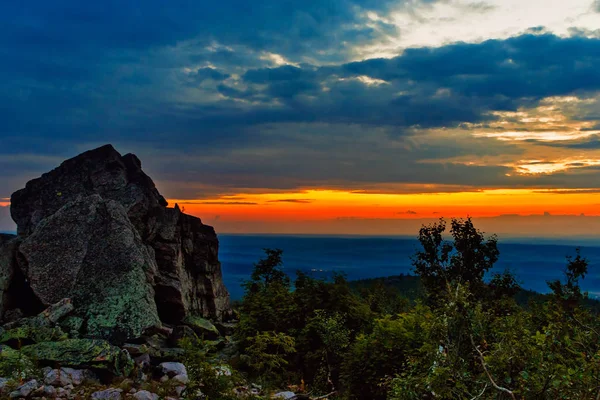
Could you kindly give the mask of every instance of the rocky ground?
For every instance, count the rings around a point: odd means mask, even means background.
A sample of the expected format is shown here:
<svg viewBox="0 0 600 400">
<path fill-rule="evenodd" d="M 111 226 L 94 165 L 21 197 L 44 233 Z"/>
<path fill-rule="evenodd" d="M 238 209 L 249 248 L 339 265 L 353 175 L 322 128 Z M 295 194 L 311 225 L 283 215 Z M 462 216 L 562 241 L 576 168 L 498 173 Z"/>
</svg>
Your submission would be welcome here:
<svg viewBox="0 0 600 400">
<path fill-rule="evenodd" d="M 0 330 L 0 398 L 23 399 L 129 399 L 147 400 L 170 399 L 203 399 L 202 382 L 195 382 L 194 393 L 190 392 L 190 377 L 184 362 L 187 350 L 178 346 L 185 339 L 205 344 L 216 350 L 211 359 L 211 366 L 216 376 L 231 377 L 232 371 L 226 361 L 234 346 L 230 336 L 235 326 L 234 322 L 214 324 L 208 320 L 200 317 L 187 317 L 184 323 L 173 327 L 163 326 L 148 329 L 138 338 L 117 346 L 103 339 L 73 338 L 61 328 L 73 310 L 72 301 L 64 299 L 34 317 L 24 318 L 5 324 Z M 302 398 L 292 392 L 265 393 L 260 386 L 237 378 L 237 384 L 231 387 L 231 396 L 243 399 L 266 398 L 297 399 Z M 199 341 L 200 336 L 207 340 Z"/>
</svg>

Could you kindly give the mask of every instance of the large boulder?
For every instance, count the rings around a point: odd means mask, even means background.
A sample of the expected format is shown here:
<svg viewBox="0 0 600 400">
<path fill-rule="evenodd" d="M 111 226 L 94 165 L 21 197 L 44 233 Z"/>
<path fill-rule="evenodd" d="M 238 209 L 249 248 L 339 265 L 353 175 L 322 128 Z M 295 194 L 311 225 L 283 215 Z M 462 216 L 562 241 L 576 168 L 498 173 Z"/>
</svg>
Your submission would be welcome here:
<svg viewBox="0 0 600 400">
<path fill-rule="evenodd" d="M 50 305 L 64 298 L 72 298 L 76 314 L 82 318 L 85 336 L 119 341 L 139 336 L 146 328 L 160 323 L 154 301 L 153 278 L 157 267 L 153 256 L 130 221 L 125 208 L 115 201 L 103 199 L 99 194 L 86 197 L 80 196 L 40 222 L 33 233 L 26 238 L 19 247 L 20 266 L 34 292 L 44 305 Z"/>
<path fill-rule="evenodd" d="M 149 210 L 158 206 L 166 206 L 167 202 L 160 194 L 151 179 L 141 169 L 141 162 L 134 154 L 122 156 L 110 145 L 105 145 L 63 162 L 59 167 L 27 183 L 25 188 L 14 193 L 11 197 L 11 216 L 18 226 L 18 235 L 30 235 L 43 219 L 56 213 L 61 207 L 79 197 L 97 194 L 108 200 L 114 200 L 123 206 L 136 227 L 143 228 L 145 218 Z"/>
<path fill-rule="evenodd" d="M 222 280 L 221 266 L 218 259 L 218 240 L 213 228 L 203 224 L 201 219 L 182 213 L 178 206 L 170 209 L 152 181 L 142 170 L 140 160 L 133 154 L 122 156 L 109 144 L 63 162 L 59 167 L 27 183 L 25 188 L 14 193 L 11 199 L 11 214 L 18 227 L 18 238 L 0 239 L 0 294 L 7 293 L 9 298 L 0 304 L 0 317 L 4 307 L 12 315 L 35 315 L 47 306 L 63 298 L 72 298 L 75 312 L 63 324 L 66 331 L 85 337 L 119 341 L 138 337 L 147 328 L 163 322 L 177 324 L 191 314 L 219 320 L 230 313 L 229 296 Z"/>
</svg>

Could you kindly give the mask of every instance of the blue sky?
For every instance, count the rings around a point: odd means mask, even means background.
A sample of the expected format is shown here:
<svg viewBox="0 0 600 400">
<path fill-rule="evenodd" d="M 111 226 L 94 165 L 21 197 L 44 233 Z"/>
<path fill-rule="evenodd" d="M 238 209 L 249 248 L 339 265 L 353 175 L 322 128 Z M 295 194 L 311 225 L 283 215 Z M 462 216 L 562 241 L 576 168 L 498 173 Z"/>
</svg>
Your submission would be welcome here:
<svg viewBox="0 0 600 400">
<path fill-rule="evenodd" d="M 265 193 L 325 188 L 390 193 L 525 188 L 552 189 L 599 189 L 600 180 L 600 5 L 597 1 L 435 0 L 307 0 L 299 2 L 234 0 L 157 2 L 59 0 L 55 1 L 4 2 L 0 7 L 0 121 L 0 202 L 31 179 L 84 150 L 110 142 L 123 152 L 136 152 L 167 198 L 207 199 L 240 193 Z"/>
</svg>

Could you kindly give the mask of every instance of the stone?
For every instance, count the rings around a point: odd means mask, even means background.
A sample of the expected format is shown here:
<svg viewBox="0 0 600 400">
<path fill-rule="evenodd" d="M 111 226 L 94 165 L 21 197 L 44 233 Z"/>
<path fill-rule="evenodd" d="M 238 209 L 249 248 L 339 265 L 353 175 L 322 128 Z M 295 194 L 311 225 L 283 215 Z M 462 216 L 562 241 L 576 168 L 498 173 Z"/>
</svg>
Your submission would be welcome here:
<svg viewBox="0 0 600 400">
<path fill-rule="evenodd" d="M 106 341 L 97 339 L 70 339 L 58 342 L 47 342 L 25 346 L 20 350 L 27 356 L 34 357 L 39 364 L 52 365 L 58 364 L 65 367 L 82 368 L 88 368 L 94 370 L 105 371 L 117 376 L 129 376 L 133 369 L 134 364 L 128 353 L 115 346 Z"/>
<path fill-rule="evenodd" d="M 189 382 L 189 378 L 187 374 L 178 374 L 172 378 L 172 381 L 180 383 L 184 385 L 187 385 Z"/>
<path fill-rule="evenodd" d="M 217 322 L 214 324 L 222 336 L 230 336 L 234 334 L 237 326 L 237 322 Z"/>
<path fill-rule="evenodd" d="M 177 375 L 187 375 L 187 371 L 185 366 L 181 363 L 177 362 L 164 362 L 159 365 L 159 367 L 163 375 L 168 375 L 169 377 L 173 377 Z"/>
<path fill-rule="evenodd" d="M 99 391 L 92 393 L 92 397 L 91 395 L 92 400 L 121 400 L 122 398 L 122 389 L 121 389 L 110 388 L 105 390 Z"/>
<path fill-rule="evenodd" d="M 150 355 L 146 353 L 139 356 L 134 359 L 135 364 L 141 367 L 142 371 L 143 370 L 147 368 L 151 365 L 151 360 Z"/>
<path fill-rule="evenodd" d="M 274 399 L 291 400 L 296 398 L 296 394 L 294 392 L 288 391 L 283 391 L 285 392 L 280 392 L 273 395 L 272 398 Z"/>
<path fill-rule="evenodd" d="M 66 367 L 60 369 L 66 374 L 69 375 L 71 379 L 71 383 L 76 386 L 81 385 L 90 374 L 89 371 L 84 370 L 80 370 Z"/>
<path fill-rule="evenodd" d="M 44 385 L 43 388 L 42 394 L 51 398 L 53 398 L 56 396 L 57 392 L 57 391 L 54 387 L 49 385 Z"/>
<path fill-rule="evenodd" d="M 137 357 L 149 353 L 149 350 L 147 346 L 143 344 L 133 344 L 127 343 L 122 346 L 122 349 L 127 351 L 132 357 Z"/>
<path fill-rule="evenodd" d="M 176 346 L 180 345 L 180 341 L 183 339 L 198 340 L 198 337 L 192 328 L 186 325 L 177 325 L 173 330 L 173 332 L 169 339 L 169 344 Z"/>
<path fill-rule="evenodd" d="M 10 378 L 21 381 L 28 378 L 32 378 L 36 376 L 37 370 L 35 363 L 26 355 L 6 345 L 0 345 L 0 363 L 4 365 L 10 365 L 13 371 Z"/>
<path fill-rule="evenodd" d="M 10 380 L 6 378 L 2 377 L 0 377 L 0 394 L 4 393 L 6 390 L 8 383 L 9 385 Z"/>
<path fill-rule="evenodd" d="M 11 307 L 0 304 L 0 316 L 20 308 L 27 317 L 64 298 L 72 298 L 75 311 L 68 319 L 68 327 L 61 325 L 72 337 L 99 338 L 120 344 L 139 337 L 149 326 L 161 327 L 161 322 L 176 325 L 191 314 L 222 321 L 231 315 L 228 293 L 223 283 L 218 253 L 219 242 L 213 228 L 203 224 L 201 219 L 182 213 L 178 206 L 170 208 L 149 177 L 142 170 L 140 161 L 133 153 L 122 156 L 109 144 L 65 161 L 57 168 L 28 183 L 11 197 L 11 215 L 17 224 L 18 238 L 1 239 L 14 247 L 0 251 L 0 295 L 6 294 Z"/>
<path fill-rule="evenodd" d="M 134 394 L 133 397 L 137 400 L 159 400 L 159 396 L 158 395 L 145 390 L 143 390 Z"/>
<path fill-rule="evenodd" d="M 181 348 L 152 348 L 150 355 L 152 359 L 157 362 L 176 362 L 182 359 L 185 355 L 185 350 Z"/>
<path fill-rule="evenodd" d="M 89 371 L 70 368 L 65 367 L 60 369 L 52 369 L 48 371 L 44 374 L 44 381 L 47 385 L 67 387 L 68 385 L 72 385 L 77 386 L 82 384 L 86 378 L 91 375 Z"/>
<path fill-rule="evenodd" d="M 16 345 L 21 345 L 51 341 L 65 340 L 68 337 L 56 323 L 70 313 L 73 309 L 73 305 L 70 299 L 64 299 L 52 305 L 35 317 L 24 318 L 5 324 L 0 334 L 0 343 L 6 343 Z"/>
<path fill-rule="evenodd" d="M 53 369 L 46 373 L 44 377 L 44 382 L 46 385 L 59 386 L 64 387 L 67 385 L 72 383 L 72 379 L 70 375 L 66 373 L 59 369 Z"/>
<path fill-rule="evenodd" d="M 197 316 L 187 316 L 183 322 L 188 326 L 200 337 L 207 340 L 217 339 L 220 335 L 218 330 L 211 322 L 204 318 Z"/>
<path fill-rule="evenodd" d="M 72 298 L 76 315 L 82 318 L 85 329 L 85 336 L 110 340 L 116 342 L 140 336 L 144 329 L 160 322 L 156 310 L 152 280 L 156 265 L 153 258 L 130 221 L 123 206 L 112 200 L 106 201 L 97 194 L 86 197 L 80 197 L 66 204 L 56 212 L 39 223 L 34 232 L 23 241 L 19 248 L 20 267 L 30 283 L 30 287 L 43 304 L 51 304 L 65 297 Z"/>
<path fill-rule="evenodd" d="M 10 398 L 25 398 L 27 397 L 34 391 L 39 387 L 37 380 L 34 379 L 27 382 L 20 386 L 14 391 L 10 393 Z"/>
</svg>

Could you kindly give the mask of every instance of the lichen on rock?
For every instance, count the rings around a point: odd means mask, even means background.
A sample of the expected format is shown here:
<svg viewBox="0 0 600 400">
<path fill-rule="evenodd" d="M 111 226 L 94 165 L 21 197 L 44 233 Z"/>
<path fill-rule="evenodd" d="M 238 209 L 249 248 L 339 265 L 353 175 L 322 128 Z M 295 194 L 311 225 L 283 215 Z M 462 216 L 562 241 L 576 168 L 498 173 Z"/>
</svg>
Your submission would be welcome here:
<svg viewBox="0 0 600 400">
<path fill-rule="evenodd" d="M 58 342 L 47 342 L 25 346 L 21 350 L 25 355 L 30 357 L 42 365 L 59 365 L 63 367 L 89 368 L 89 369 L 109 372 L 117 376 L 129 376 L 133 370 L 134 364 L 128 353 L 104 340 L 94 339 L 69 339 Z"/>
</svg>

